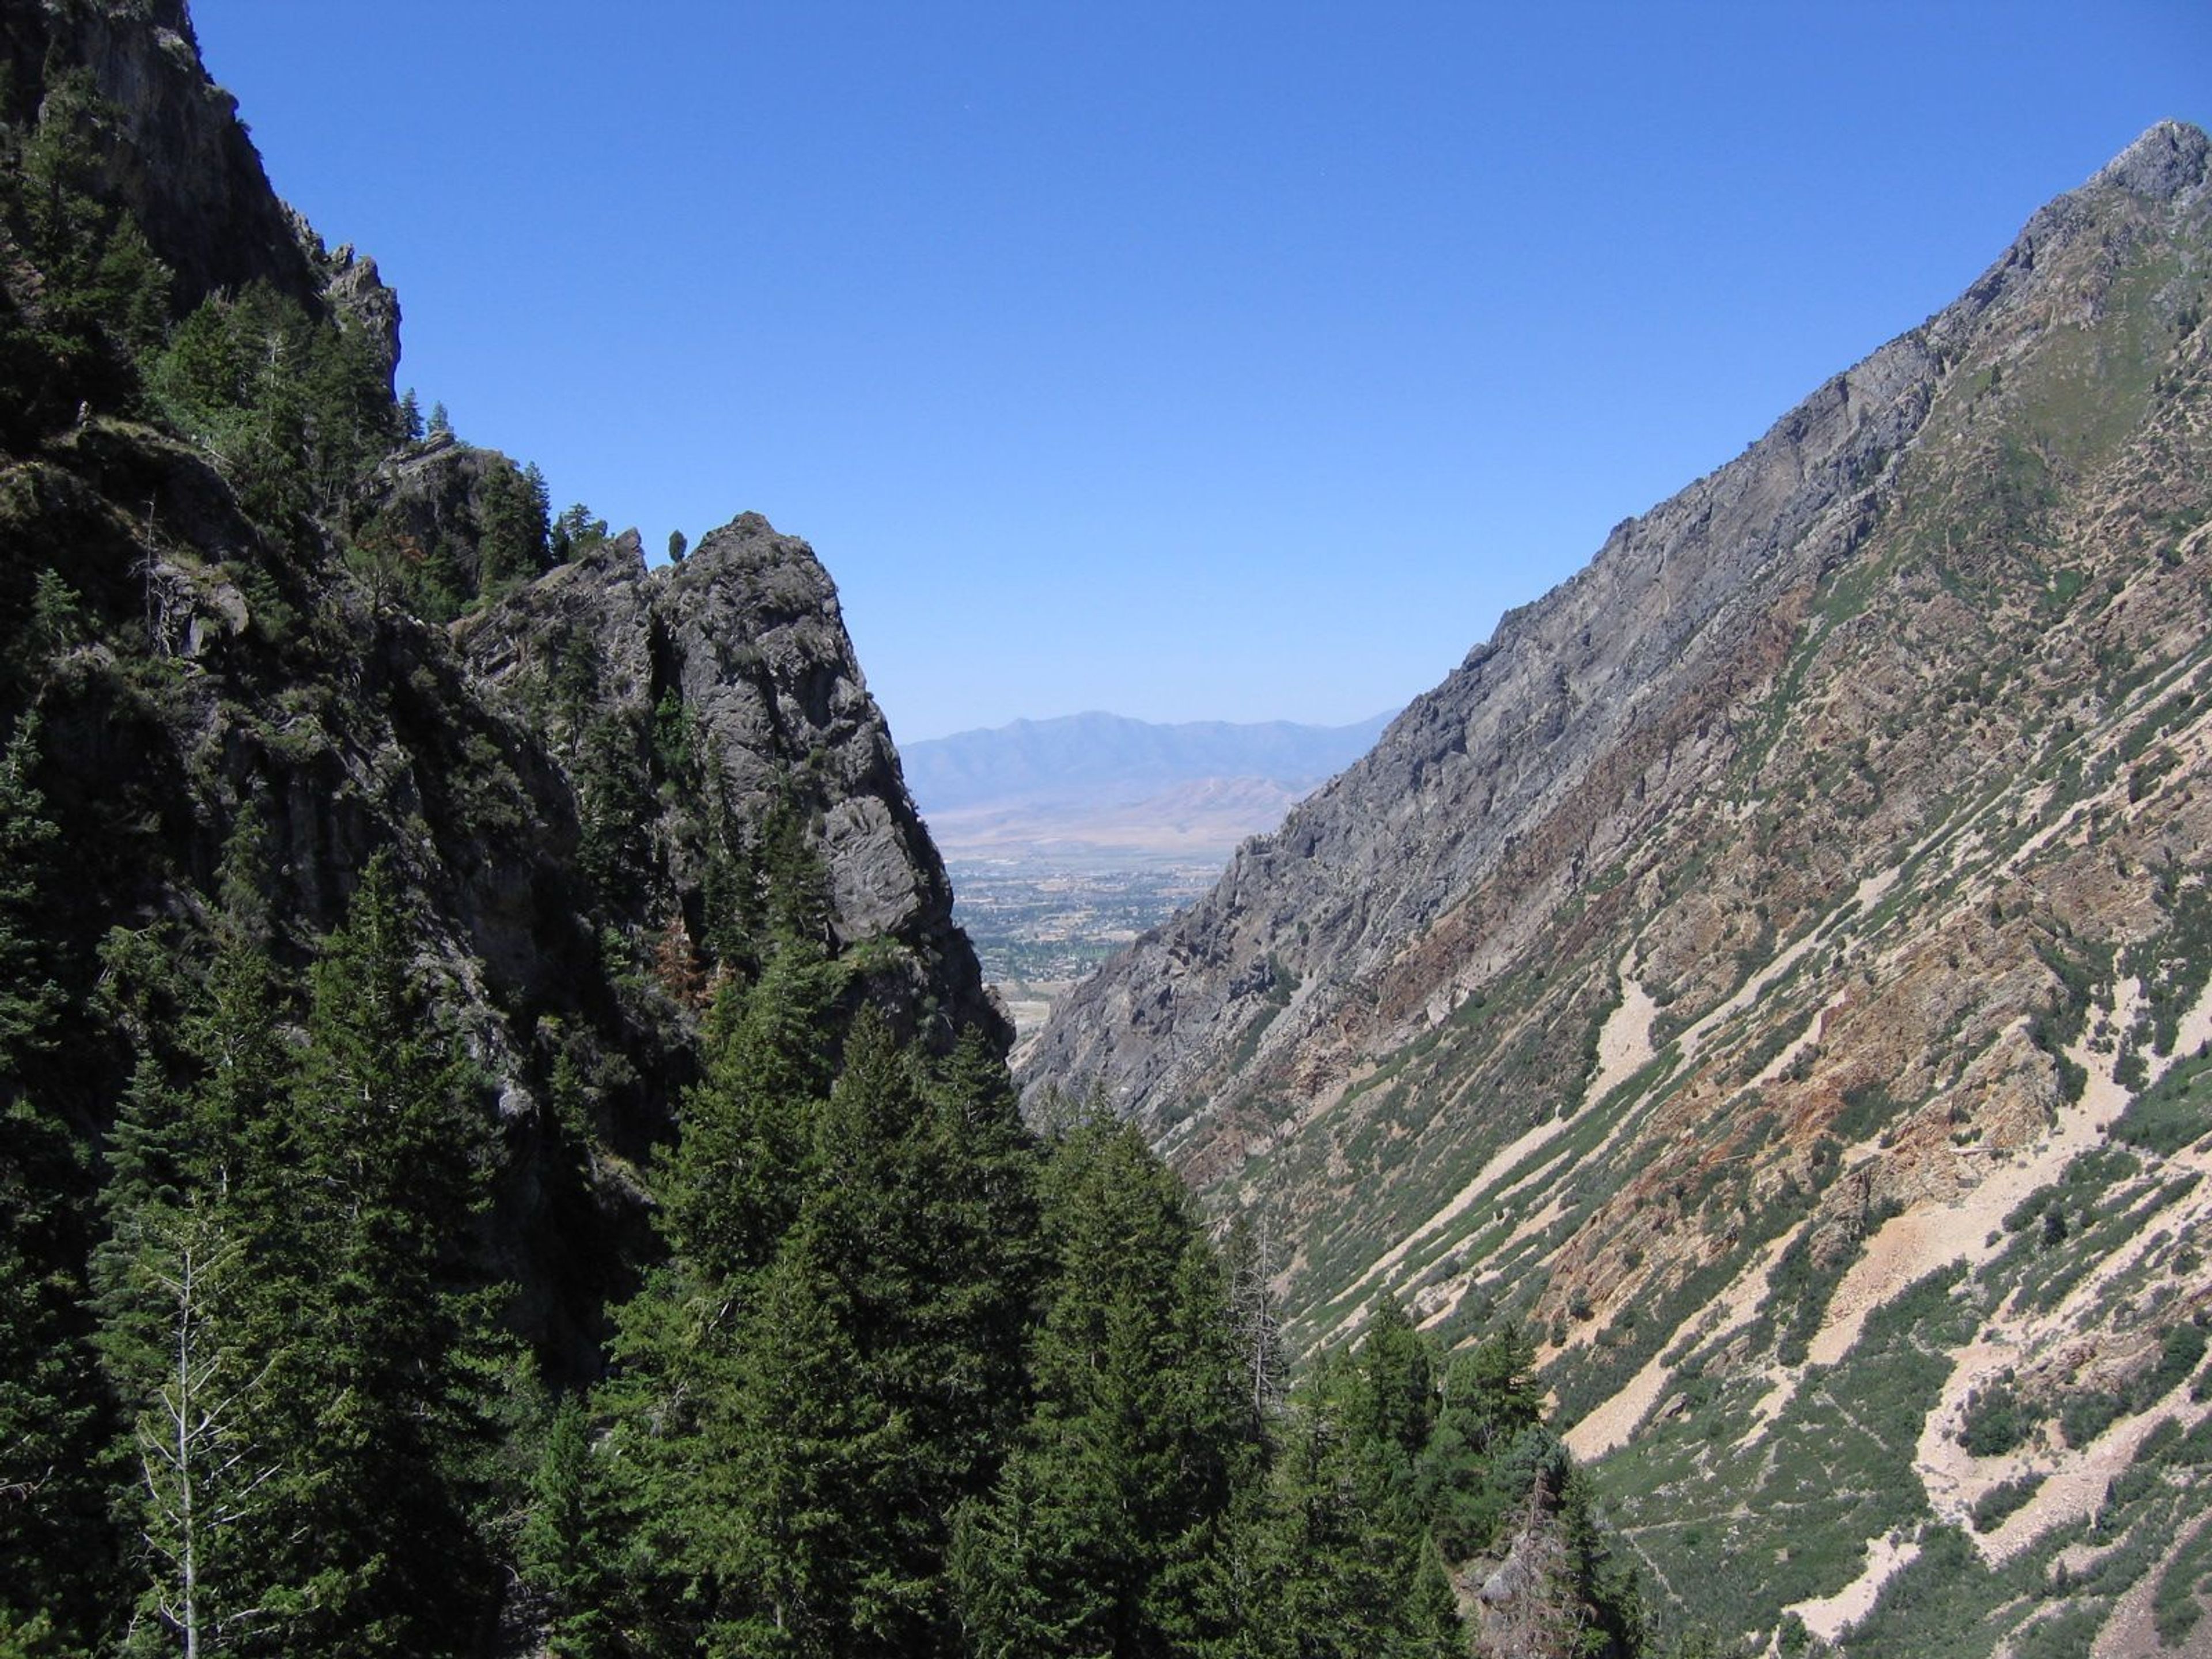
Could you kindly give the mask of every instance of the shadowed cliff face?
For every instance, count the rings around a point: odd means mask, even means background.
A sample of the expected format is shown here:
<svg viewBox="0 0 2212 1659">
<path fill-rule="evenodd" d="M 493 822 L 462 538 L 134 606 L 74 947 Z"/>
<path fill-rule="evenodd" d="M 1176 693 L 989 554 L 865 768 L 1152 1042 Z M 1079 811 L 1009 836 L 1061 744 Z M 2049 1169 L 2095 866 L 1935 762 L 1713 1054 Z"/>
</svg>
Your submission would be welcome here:
<svg viewBox="0 0 2212 1659">
<path fill-rule="evenodd" d="M 301 968 L 340 919 L 369 859 L 386 854 L 414 918 L 416 965 L 459 1031 L 498 1127 L 496 1201 L 476 1242 L 486 1266 L 520 1282 L 519 1327 L 580 1373 L 596 1363 L 599 1315 L 653 1250 L 638 1170 L 665 1140 L 696 1065 L 706 986 L 749 963 L 741 917 L 710 940 L 714 878 L 727 908 L 757 910 L 772 817 L 787 862 L 823 870 L 822 944 L 839 956 L 844 996 L 878 1004 L 898 1033 L 945 1048 L 970 1030 L 1002 1048 L 1012 1034 L 991 1002 L 844 629 L 833 586 L 809 549 L 750 514 L 713 533 L 685 564 L 648 573 L 632 533 L 526 583 L 543 547 L 486 565 L 493 479 L 521 477 L 501 456 L 448 441 L 368 451 L 354 475 L 256 499 L 239 480 L 317 465 L 279 422 L 228 446 L 187 441 L 161 424 L 147 367 L 162 344 L 104 338 L 98 401 L 60 380 L 76 359 L 40 342 L 46 274 L 9 229 L 0 368 L 52 394 L 39 420 L 9 422 L 0 462 L 0 739 L 33 732 L 26 776 L 67 852 L 67 877 L 39 892 L 40 964 L 59 1002 L 52 1038 L 2 1083 L 96 1148 L 133 1061 L 176 1031 L 218 918 L 232 908 L 284 973 Z M 70 188 L 134 227 L 173 270 L 173 313 L 210 293 L 265 282 L 309 313 L 282 323 L 294 347 L 357 324 L 396 355 L 398 307 L 367 260 L 331 253 L 275 198 L 228 98 L 205 78 L 181 4 L 0 3 L 0 64 L 12 75 L 19 140 L 51 104 L 70 143 Z M 502 587 L 450 629 L 408 610 L 408 568 L 429 550 L 452 556 L 468 579 L 452 602 Z M 379 448 L 400 429 L 389 404 L 356 413 Z M 582 1081 L 562 1120 L 551 1082 L 562 1067 Z"/>
<path fill-rule="evenodd" d="M 180 315 L 209 295 L 265 283 L 318 315 L 341 313 L 360 320 L 380 349 L 387 372 L 398 360 L 398 297 L 379 280 L 374 263 L 344 246 L 331 253 L 301 219 L 274 195 L 253 143 L 237 118 L 235 100 L 211 82 L 202 66 L 185 0 L 80 0 L 76 3 L 18 2 L 0 8 L 0 68 L 5 68 L 10 116 L 33 118 L 62 75 L 75 68 L 88 71 L 93 90 L 101 101 L 97 135 L 100 199 L 125 205 L 176 280 L 172 298 Z"/>
<path fill-rule="evenodd" d="M 1058 1008 L 1024 1067 L 1030 1089 L 1103 1090 L 1218 1204 L 1267 1214 L 1295 1334 L 1311 1345 L 1351 1329 L 1371 1296 L 1400 1294 L 1448 1341 L 1528 1320 L 1579 1451 L 1629 1448 L 1603 1468 L 1617 1501 L 1652 1506 L 1649 1554 L 1685 1597 L 1729 1604 L 1743 1626 L 1842 1589 L 1877 1531 L 1957 1522 L 2021 1465 L 1946 1462 L 1972 1393 L 2007 1367 L 2033 1376 L 2052 1493 L 2012 1526 L 2051 1563 L 2085 1512 L 2061 1492 L 2103 1489 L 2057 1419 L 2103 1389 L 2140 1437 L 2160 1334 L 2212 1306 L 2212 1281 L 2179 1242 L 2198 1222 L 2201 1108 L 2181 1106 L 2212 1021 L 2207 711 L 2212 711 L 2212 162 L 2202 132 L 2166 124 L 2042 213 L 1961 300 L 1820 388 L 1737 459 L 1613 532 L 1586 571 L 1519 612 L 1273 836 L 1248 843 L 1213 893 L 1109 963 Z M 1660 1516 L 1756 1516 L 1722 1577 Z M 1814 1513 L 1795 1492 L 1900 1492 L 1892 1513 Z M 1836 1450 L 1830 1401 L 1844 1401 L 1881 1448 L 1863 1468 Z M 2066 1193 L 2043 1255 L 2021 1242 L 2020 1217 Z M 1907 1288 L 1958 1257 L 1962 1274 L 1912 1301 Z M 1703 1455 L 1716 1442 L 1763 1449 L 1739 1468 Z"/>
<path fill-rule="evenodd" d="M 70 849 L 71 881 L 54 899 L 59 976 L 73 1012 L 38 1073 L 39 1098 L 82 1123 L 96 1126 L 122 1082 L 100 951 L 112 928 L 181 945 L 218 907 L 225 856 L 250 818 L 274 951 L 295 963 L 337 922 L 370 854 L 386 848 L 417 903 L 420 960 L 456 1018 L 500 1109 L 504 1172 L 484 1246 L 524 1286 L 523 1326 L 585 1355 L 596 1310 L 646 1249 L 639 1191 L 625 1170 L 665 1137 L 692 1065 L 697 1005 L 653 977 L 653 944 L 672 924 L 703 943 L 702 891 L 714 847 L 757 849 L 770 810 L 793 811 L 828 873 L 828 927 L 840 951 L 866 954 L 865 992 L 902 1026 L 944 1047 L 973 1027 L 1002 1048 L 1012 1034 L 986 994 L 936 853 L 913 812 L 882 718 L 866 690 L 827 576 L 807 549 L 750 516 L 710 536 L 685 565 L 647 573 L 634 534 L 616 539 L 445 630 L 374 599 L 331 560 L 268 542 L 198 454 L 145 428 L 96 418 L 34 456 L 13 459 L 0 514 L 0 578 L 17 671 L 0 676 L 0 731 L 36 708 L 44 760 L 33 775 Z M 546 1079 L 562 1052 L 595 1076 L 593 1180 L 577 1184 L 573 1132 L 556 1133 Z M 29 649 L 33 580 L 64 549 L 77 641 Z M 615 732 L 635 787 L 609 807 L 583 775 L 584 732 Z M 594 812 L 621 811 L 623 882 L 604 884 L 580 861 Z M 548 703 L 544 672 L 564 646 L 591 665 L 572 708 Z M 673 718 L 714 768 L 672 766 L 657 744 Z"/>
</svg>

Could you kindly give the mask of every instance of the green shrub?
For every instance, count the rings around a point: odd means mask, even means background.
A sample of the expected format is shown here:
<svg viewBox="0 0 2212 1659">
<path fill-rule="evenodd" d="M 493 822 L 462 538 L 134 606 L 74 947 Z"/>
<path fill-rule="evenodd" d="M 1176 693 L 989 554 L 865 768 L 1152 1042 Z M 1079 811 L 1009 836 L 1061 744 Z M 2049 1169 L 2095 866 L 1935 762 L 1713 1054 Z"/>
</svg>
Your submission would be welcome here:
<svg viewBox="0 0 2212 1659">
<path fill-rule="evenodd" d="M 2021 1400 L 2008 1378 L 1970 1393 L 1958 1442 L 1974 1457 L 1987 1457 L 2005 1455 L 2024 1443 L 2040 1419 L 2040 1415 Z"/>
<path fill-rule="evenodd" d="M 2046 1479 L 2042 1473 L 2031 1473 L 2008 1480 L 1990 1489 L 1972 1507 L 1972 1523 L 1975 1532 L 1985 1534 L 1995 1530 L 2005 1519 L 2026 1505 Z"/>
</svg>

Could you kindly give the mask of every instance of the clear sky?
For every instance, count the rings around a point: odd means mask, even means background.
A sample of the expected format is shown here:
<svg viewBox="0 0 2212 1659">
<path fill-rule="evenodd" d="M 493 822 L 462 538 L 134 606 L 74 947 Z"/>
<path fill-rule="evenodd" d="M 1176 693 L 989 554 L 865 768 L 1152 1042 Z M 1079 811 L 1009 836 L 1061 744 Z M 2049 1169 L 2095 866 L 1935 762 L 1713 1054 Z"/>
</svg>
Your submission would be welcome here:
<svg viewBox="0 0 2212 1659">
<path fill-rule="evenodd" d="M 1953 299 L 2046 198 L 2077 184 L 2160 117 L 2212 123 L 2212 7 L 2199 0 L 2044 3 L 1504 5 L 1033 0 L 1018 4 L 720 0 L 193 0 L 204 58 L 248 119 L 275 185 L 325 236 L 374 255 L 404 307 L 403 384 L 447 405 L 460 435 L 543 466 L 560 506 L 578 499 L 655 549 L 753 509 L 811 542 L 836 580 L 867 677 L 901 740 L 1095 708 L 1156 719 L 1352 720 L 1396 705 L 1441 678 L 1497 621 L 1586 562 L 1611 526 L 1731 458 L 1816 384 Z"/>
</svg>

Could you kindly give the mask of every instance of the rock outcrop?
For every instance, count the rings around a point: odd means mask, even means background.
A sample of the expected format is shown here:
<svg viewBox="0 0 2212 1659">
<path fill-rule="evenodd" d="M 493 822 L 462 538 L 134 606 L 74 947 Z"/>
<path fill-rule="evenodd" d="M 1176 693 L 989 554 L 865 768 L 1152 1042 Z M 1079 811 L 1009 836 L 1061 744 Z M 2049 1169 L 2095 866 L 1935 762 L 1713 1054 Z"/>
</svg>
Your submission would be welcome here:
<svg viewBox="0 0 2212 1659">
<path fill-rule="evenodd" d="M 973 1031 L 1002 1052 L 1011 1036 L 951 915 L 951 891 L 846 635 L 833 585 L 808 548 L 748 514 L 708 536 L 687 563 L 648 571 L 633 532 L 538 575 L 545 550 L 526 524 L 487 570 L 495 479 L 508 520 L 531 488 L 506 457 L 446 441 L 404 444 L 362 477 L 252 494 L 222 469 L 291 483 L 318 462 L 277 423 L 224 452 L 143 422 L 143 364 L 110 339 L 105 402 L 37 386 L 53 410 L 9 427 L 0 478 L 0 735 L 28 740 L 27 778 L 68 849 L 70 878 L 38 895 L 41 964 L 64 1012 L 9 1085 L 96 1147 L 137 1051 L 173 1036 L 216 917 L 236 902 L 281 971 L 301 968 L 340 919 L 369 859 L 389 859 L 417 924 L 417 963 L 463 1036 L 499 1136 L 495 1209 L 479 1229 L 487 1266 L 522 1287 L 515 1321 L 557 1366 L 592 1367 L 600 1313 L 653 1251 L 639 1169 L 668 1138 L 691 1078 L 713 971 L 741 972 L 744 940 L 715 955 L 707 890 L 719 878 L 733 909 L 755 898 L 769 818 L 780 816 L 795 860 L 825 872 L 822 929 L 849 1000 L 875 1001 L 903 1035 L 945 1048 Z M 73 156 L 96 156 L 100 178 L 71 183 L 173 267 L 179 314 L 204 294 L 265 282 L 306 308 L 313 329 L 360 327 L 396 355 L 398 307 L 367 258 L 325 244 L 275 198 L 229 100 L 204 76 L 179 0 L 0 4 L 0 68 L 14 75 L 18 131 L 65 87 Z M 70 372 L 26 325 L 43 280 L 10 227 L 0 356 L 18 387 Z M 459 581 L 440 600 L 477 607 L 452 627 L 410 607 L 410 561 L 450 555 Z M 391 406 L 357 411 L 364 444 L 387 442 L 400 423 Z M 555 1073 L 582 1079 L 562 1116 L 552 1098 Z"/>
<path fill-rule="evenodd" d="M 842 620 L 834 584 L 805 542 L 777 534 L 760 515 L 748 513 L 705 536 L 687 560 L 648 570 L 635 532 L 611 539 L 529 586 L 454 624 L 454 636 L 476 679 L 517 711 L 545 707 L 562 641 L 587 640 L 598 670 L 592 710 L 644 726 L 666 699 L 685 711 L 713 763 L 714 784 L 739 822 L 757 824 L 781 804 L 796 807 L 814 820 L 830 884 L 831 925 L 841 944 L 894 939 L 912 951 L 914 1004 L 936 1004 L 947 1030 L 979 1024 L 1005 1037 L 1001 1018 L 985 995 L 972 951 L 951 922 L 951 892 L 941 860 L 910 802 L 886 724 L 870 695 Z M 670 836 L 670 879 L 677 889 L 695 890 L 702 878 L 700 848 Z M 555 744 L 555 757 L 574 778 L 575 744 Z"/>
</svg>

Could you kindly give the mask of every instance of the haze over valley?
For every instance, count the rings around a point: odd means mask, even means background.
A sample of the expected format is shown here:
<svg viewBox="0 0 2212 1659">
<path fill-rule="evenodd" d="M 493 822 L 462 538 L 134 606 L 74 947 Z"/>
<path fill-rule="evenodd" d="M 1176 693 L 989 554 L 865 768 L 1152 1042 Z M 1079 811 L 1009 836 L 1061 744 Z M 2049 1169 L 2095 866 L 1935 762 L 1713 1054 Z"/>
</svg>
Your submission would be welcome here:
<svg viewBox="0 0 2212 1659">
<path fill-rule="evenodd" d="M 1274 830 L 1298 800 L 1367 750 L 1387 723 L 1386 716 L 1339 728 L 1271 723 L 1194 722 L 1163 726 L 1096 712 L 914 742 L 901 749 L 908 785 L 954 880 L 957 919 L 975 942 L 986 979 L 1001 992 L 1021 1033 L 1036 1030 L 1057 998 L 1105 957 L 1208 890 L 1242 841 Z"/>
</svg>

